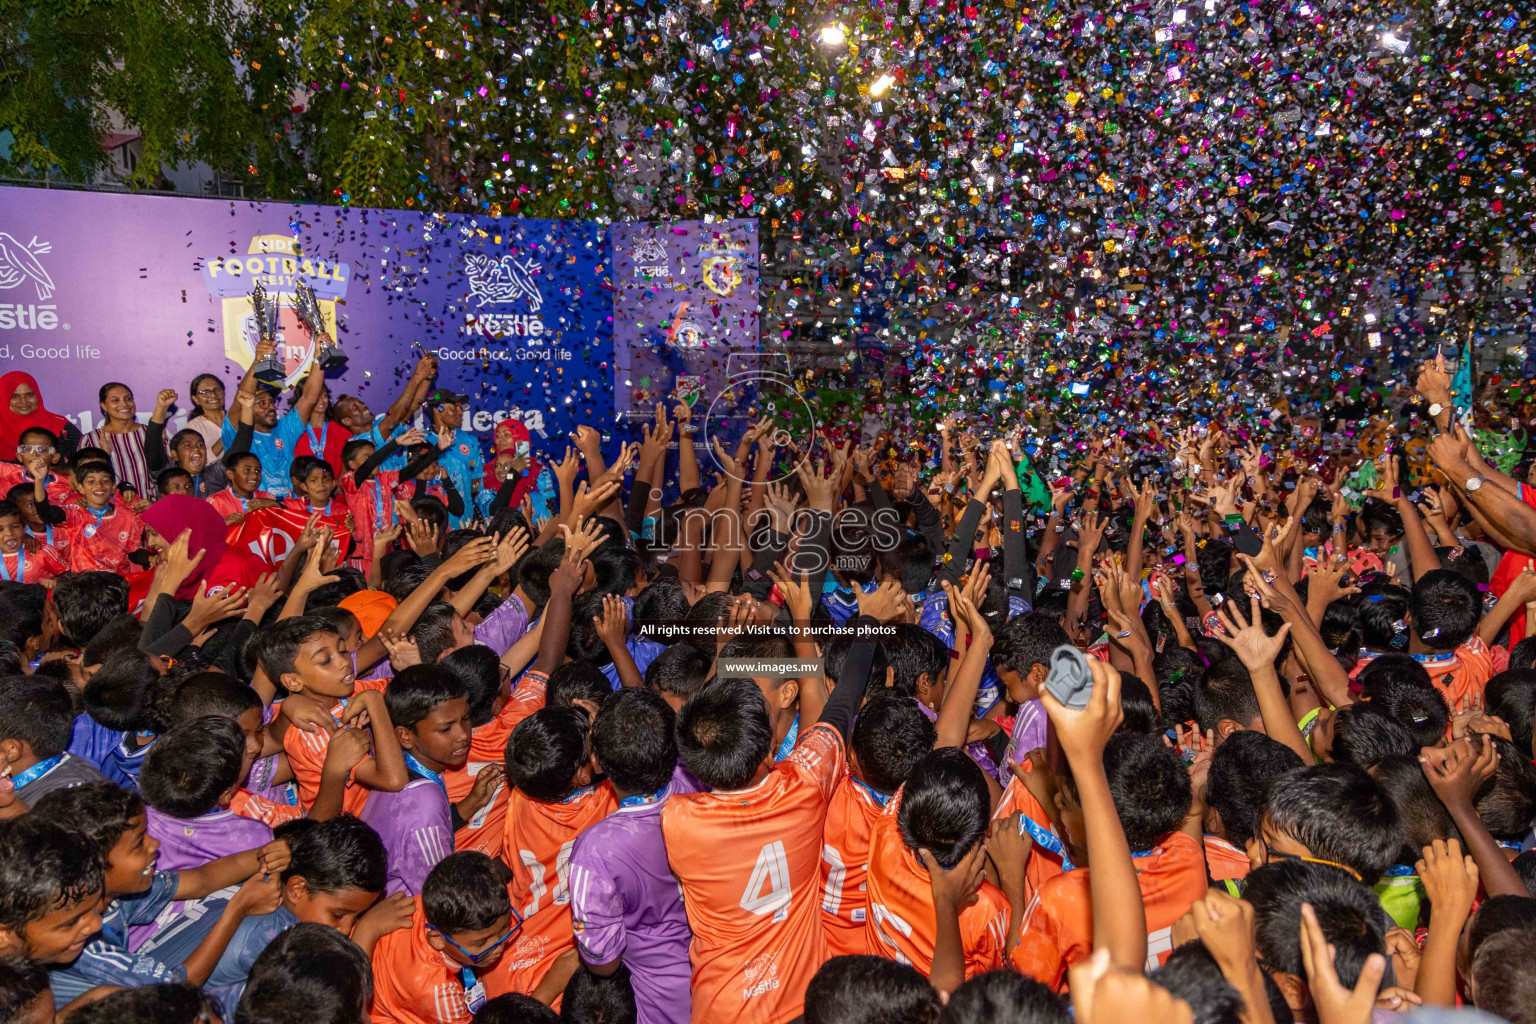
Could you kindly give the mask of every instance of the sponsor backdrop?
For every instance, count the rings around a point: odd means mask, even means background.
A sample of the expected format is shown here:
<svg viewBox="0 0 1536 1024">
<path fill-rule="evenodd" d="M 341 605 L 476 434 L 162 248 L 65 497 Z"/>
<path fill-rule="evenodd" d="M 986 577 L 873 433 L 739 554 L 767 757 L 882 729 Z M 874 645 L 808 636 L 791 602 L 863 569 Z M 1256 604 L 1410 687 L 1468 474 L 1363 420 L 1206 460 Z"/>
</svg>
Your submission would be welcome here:
<svg viewBox="0 0 1536 1024">
<path fill-rule="evenodd" d="M 100 422 L 96 387 L 111 379 L 133 388 L 143 420 L 162 386 L 179 390 L 178 421 L 191 407 L 186 390 L 195 373 L 216 372 L 232 387 L 249 364 L 255 341 L 250 293 L 257 282 L 283 302 L 278 335 L 292 384 L 308 370 L 314 343 L 292 310 L 295 283 L 308 281 L 350 362 L 331 377 L 332 395 L 358 394 L 379 414 L 393 401 L 422 351 L 440 357 L 439 384 L 470 395 L 465 427 L 486 434 L 500 418 L 521 418 L 538 438 L 558 438 L 580 422 L 610 424 L 620 410 L 674 386 L 668 374 L 698 377 L 729 350 L 757 348 L 757 245 L 755 223 L 649 225 L 525 219 L 0 187 L 0 366 L 34 373 L 49 407 L 88 431 Z"/>
</svg>

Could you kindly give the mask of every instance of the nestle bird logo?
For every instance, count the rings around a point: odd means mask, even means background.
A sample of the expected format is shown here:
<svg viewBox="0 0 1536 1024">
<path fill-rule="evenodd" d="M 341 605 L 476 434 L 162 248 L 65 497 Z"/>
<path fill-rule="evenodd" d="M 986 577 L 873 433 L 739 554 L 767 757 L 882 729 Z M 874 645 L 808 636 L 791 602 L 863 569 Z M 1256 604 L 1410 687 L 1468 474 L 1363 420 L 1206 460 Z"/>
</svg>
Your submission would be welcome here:
<svg viewBox="0 0 1536 1024">
<path fill-rule="evenodd" d="M 32 280 L 39 300 L 48 300 L 53 294 L 55 286 L 49 274 L 36 257 L 51 252 L 51 243 L 39 242 L 35 235 L 30 243 L 24 244 L 8 233 L 0 232 L 0 289 L 16 288 L 28 279 Z"/>
<path fill-rule="evenodd" d="M 510 254 L 503 254 L 499 260 L 482 254 L 467 254 L 464 261 L 464 270 L 472 292 L 479 300 L 480 305 L 511 302 L 521 299 L 527 301 L 532 312 L 538 312 L 542 305 L 542 295 L 533 277 L 541 271 L 541 266 L 530 259 L 520 260 Z"/>
</svg>

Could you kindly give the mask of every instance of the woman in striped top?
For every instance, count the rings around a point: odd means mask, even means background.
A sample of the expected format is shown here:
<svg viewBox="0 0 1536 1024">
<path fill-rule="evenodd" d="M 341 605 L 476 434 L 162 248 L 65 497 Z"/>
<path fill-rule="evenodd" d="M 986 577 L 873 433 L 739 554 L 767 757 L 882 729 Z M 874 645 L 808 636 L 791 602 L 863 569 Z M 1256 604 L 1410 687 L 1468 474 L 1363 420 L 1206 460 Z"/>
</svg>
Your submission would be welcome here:
<svg viewBox="0 0 1536 1024">
<path fill-rule="evenodd" d="M 99 447 L 108 452 L 119 483 L 131 483 L 141 500 L 153 500 L 156 495 L 154 479 L 149 467 L 145 449 L 145 428 L 136 421 L 136 407 L 132 391 L 123 383 L 111 382 L 102 386 L 99 392 L 99 405 L 105 417 L 103 425 L 87 434 L 82 441 L 82 445 Z"/>
</svg>

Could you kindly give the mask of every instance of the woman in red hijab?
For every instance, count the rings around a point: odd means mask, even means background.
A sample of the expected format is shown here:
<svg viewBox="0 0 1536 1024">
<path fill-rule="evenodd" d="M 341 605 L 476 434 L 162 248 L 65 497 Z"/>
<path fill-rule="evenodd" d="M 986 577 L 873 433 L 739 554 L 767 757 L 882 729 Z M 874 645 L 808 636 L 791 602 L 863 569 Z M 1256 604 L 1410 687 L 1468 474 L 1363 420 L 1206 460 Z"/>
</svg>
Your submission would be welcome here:
<svg viewBox="0 0 1536 1024">
<path fill-rule="evenodd" d="M 73 453 L 81 436 L 79 430 L 64 417 L 48 411 L 43 404 L 35 377 L 23 371 L 12 371 L 0 376 L 0 460 L 17 461 L 16 449 L 22 433 L 29 428 L 37 427 L 48 430 L 58 438 L 57 452 L 64 458 Z"/>
<path fill-rule="evenodd" d="M 231 547 L 227 542 L 228 528 L 222 515 L 206 501 L 186 495 L 168 495 L 153 503 L 141 516 L 147 545 L 162 550 L 172 544 L 183 531 L 190 531 L 188 553 L 194 555 L 201 550 L 204 554 L 175 595 L 178 600 L 190 600 L 205 589 L 218 593 L 236 586 L 250 588 L 267 568 L 265 562 L 247 550 Z"/>
<path fill-rule="evenodd" d="M 508 419 L 497 424 L 493 442 L 495 453 L 492 459 L 487 461 L 480 494 L 493 496 L 482 510 L 488 520 L 504 507 L 517 508 L 525 496 L 535 487 L 542 464 L 531 457 L 531 437 L 525 425 L 518 421 Z M 512 481 L 512 489 L 506 490 L 507 481 Z"/>
</svg>

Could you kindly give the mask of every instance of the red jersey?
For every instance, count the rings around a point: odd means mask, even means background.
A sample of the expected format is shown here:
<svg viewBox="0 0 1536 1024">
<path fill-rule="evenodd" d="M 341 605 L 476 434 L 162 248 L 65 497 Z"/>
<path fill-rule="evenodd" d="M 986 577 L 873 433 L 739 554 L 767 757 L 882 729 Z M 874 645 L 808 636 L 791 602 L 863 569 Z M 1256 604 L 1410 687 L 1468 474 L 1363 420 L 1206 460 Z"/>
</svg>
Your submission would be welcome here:
<svg viewBox="0 0 1536 1024">
<path fill-rule="evenodd" d="M 829 956 L 868 954 L 870 950 L 865 932 L 868 901 L 866 875 L 872 829 L 889 799 L 860 783 L 850 775 L 839 784 L 828 805 L 823 834 L 821 870 L 822 920 Z"/>
<path fill-rule="evenodd" d="M 44 490 L 50 504 L 62 507 L 72 502 L 77 496 L 68 481 L 51 472 L 45 477 Z M 0 497 L 4 497 L 11 488 L 23 483 L 32 484 L 23 466 L 12 462 L 0 462 Z"/>
<path fill-rule="evenodd" d="M 531 993 L 560 953 L 575 946 L 569 892 L 569 858 L 576 836 L 618 808 L 618 800 L 610 783 L 602 782 L 558 804 L 535 801 L 514 787 L 506 799 L 503 859 L 513 872 L 508 889 L 514 907 L 523 919 L 523 927 L 505 955 L 501 971 L 506 972 L 511 991 Z"/>
<path fill-rule="evenodd" d="M 691 1020 L 696 1024 L 784 1024 L 803 1014 L 805 986 L 828 956 L 818 896 L 823 831 L 829 801 L 845 772 L 843 740 L 834 728 L 818 724 L 802 734 L 794 750 L 755 785 L 742 791 L 673 794 L 662 811 L 662 827 L 670 864 L 681 885 L 693 936 L 690 952 L 693 970 Z"/>
<path fill-rule="evenodd" d="M 131 508 L 116 498 L 102 514 L 89 509 L 82 499 L 65 507 L 66 519 L 63 529 L 68 539 L 67 559 L 70 571 L 106 571 L 122 574 L 136 568 L 129 562 L 128 555 L 142 547 L 143 525 Z"/>
<path fill-rule="evenodd" d="M 299 790 L 300 805 L 308 812 L 318 794 L 330 736 L 327 732 L 310 733 L 291 726 L 283 735 L 283 744 Z M 367 802 L 369 789 L 350 776 L 343 795 L 343 812 L 359 816 Z M 356 680 L 353 696 L 366 690 L 384 690 L 388 680 Z M 329 712 L 338 720 L 347 704 L 340 701 Z"/>
<path fill-rule="evenodd" d="M 1511 550 L 1504 553 L 1490 580 L 1490 591 L 1496 597 L 1502 597 L 1516 577 L 1527 567 L 1536 568 L 1536 558 L 1521 552 Z M 1517 612 L 1508 622 L 1508 646 L 1512 648 L 1526 637 L 1526 615 Z M 1517 487 L 1517 495 L 1521 501 L 1532 508 L 1536 508 L 1536 489 L 1521 483 Z"/>
<path fill-rule="evenodd" d="M 327 419 L 318 429 L 306 423 L 294 446 L 293 453 L 295 458 L 302 455 L 317 455 L 330 466 L 333 474 L 339 479 L 343 474 L 341 455 L 342 448 L 353 437 L 352 433 L 338 423 Z"/>
<path fill-rule="evenodd" d="M 352 472 L 344 472 L 338 479 L 339 491 L 347 509 L 353 517 L 354 533 L 359 543 L 356 557 L 365 572 L 371 567 L 374 535 L 397 524 L 399 520 L 394 508 L 395 499 L 403 496 L 398 483 L 398 471 L 378 469 L 361 485 L 355 484 Z"/>
<path fill-rule="evenodd" d="M 937 928 L 929 872 L 906 846 L 896 822 L 901 796 L 898 792 L 875 823 L 869 849 L 868 880 L 869 913 L 866 928 L 870 952 L 911 966 L 926 976 L 932 967 Z M 1004 966 L 1010 907 L 1001 890 L 984 880 L 973 901 L 961 911 L 959 921 L 967 978 Z"/>
<path fill-rule="evenodd" d="M 1015 968 L 1060 991 L 1068 968 L 1089 956 L 1093 949 L 1092 909 L 1088 867 L 1068 871 L 1044 883 L 1026 908 L 1019 944 L 1011 954 Z M 1144 906 L 1148 936 L 1147 970 L 1160 966 L 1172 951 L 1171 928 L 1207 890 L 1208 885 L 1201 845 L 1181 831 L 1170 834 L 1149 854 L 1133 858 Z"/>
<path fill-rule="evenodd" d="M 250 498 L 242 498 L 231 489 L 227 487 L 210 495 L 206 499 L 221 515 L 227 518 L 232 515 L 243 515 L 250 511 L 248 507 L 251 501 L 259 499 L 272 500 L 271 493 L 259 490 L 255 491 Z"/>
<path fill-rule="evenodd" d="M 43 544 L 35 551 L 27 552 L 24 547 L 11 554 L 0 553 L 0 579 L 31 584 L 55 577 L 70 570 L 63 555 L 51 545 Z"/>
<path fill-rule="evenodd" d="M 1475 633 L 1455 651 L 1413 656 L 1427 672 L 1431 681 L 1453 709 L 1459 707 L 1462 700 L 1471 695 L 1481 697 L 1488 681 L 1493 676 L 1493 661 L 1487 647 Z"/>
</svg>

